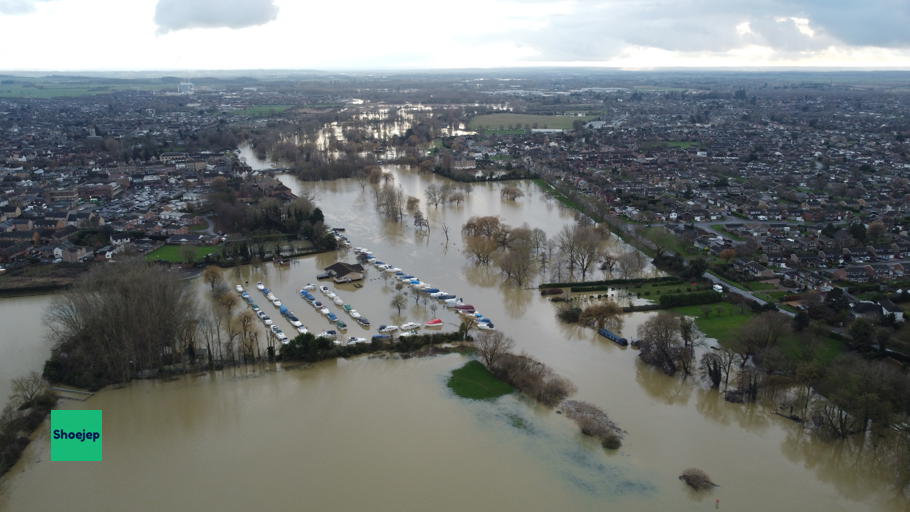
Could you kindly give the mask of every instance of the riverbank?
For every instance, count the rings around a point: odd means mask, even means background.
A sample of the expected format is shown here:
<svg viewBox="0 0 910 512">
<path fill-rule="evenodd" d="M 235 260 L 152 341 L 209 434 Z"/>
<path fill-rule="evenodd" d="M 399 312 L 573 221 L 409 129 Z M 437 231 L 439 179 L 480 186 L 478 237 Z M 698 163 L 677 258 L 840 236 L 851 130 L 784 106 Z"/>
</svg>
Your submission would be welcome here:
<svg viewBox="0 0 910 512">
<path fill-rule="evenodd" d="M 89 264 L 65 263 L 58 264 L 36 265 L 26 265 L 11 269 L 0 276 L 0 296 L 16 296 L 48 293 L 68 288 L 75 282 L 77 278 L 89 269 Z"/>
</svg>

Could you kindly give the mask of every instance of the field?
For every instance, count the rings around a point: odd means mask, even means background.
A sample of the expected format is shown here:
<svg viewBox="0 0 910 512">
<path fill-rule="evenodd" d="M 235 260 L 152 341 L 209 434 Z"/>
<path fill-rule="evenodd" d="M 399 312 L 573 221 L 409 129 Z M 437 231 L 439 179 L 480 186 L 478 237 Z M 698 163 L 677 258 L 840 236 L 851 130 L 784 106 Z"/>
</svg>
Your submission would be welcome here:
<svg viewBox="0 0 910 512">
<path fill-rule="evenodd" d="M 739 336 L 739 332 L 742 327 L 754 314 L 748 308 L 744 314 L 738 306 L 728 303 L 720 303 L 706 306 L 689 306 L 673 308 L 671 311 L 688 316 L 695 317 L 696 324 L 699 330 L 709 337 L 717 339 L 722 345 L 726 345 Z M 840 341 L 825 336 L 821 340 L 821 346 L 815 357 L 820 363 L 828 364 L 845 350 L 844 344 Z M 806 338 L 803 333 L 791 332 L 780 338 L 780 346 L 784 354 L 791 358 L 796 359 L 800 357 L 801 347 Z M 710 310 L 709 316 L 705 316 L 703 308 Z"/>
<path fill-rule="evenodd" d="M 267 117 L 282 113 L 293 107 L 289 105 L 257 105 L 248 107 L 237 112 L 240 115 L 248 117 Z"/>
<path fill-rule="evenodd" d="M 643 238 L 649 240 L 662 249 L 666 251 L 672 251 L 688 258 L 706 256 L 692 245 L 682 240 L 672 232 L 661 226 L 653 226 L 640 230 L 640 233 Z"/>
<path fill-rule="evenodd" d="M 582 211 L 582 208 L 574 201 L 541 178 L 536 178 L 532 180 L 547 193 L 556 199 L 562 204 L 567 207 L 578 211 Z"/>
<path fill-rule="evenodd" d="M 171 89 L 176 92 L 177 84 L 167 83 L 157 83 L 153 81 L 88 81 L 78 80 L 68 81 L 20 80 L 0 80 L 0 97 L 15 98 L 26 98 L 43 99 L 61 97 L 74 97 L 107 94 L 120 91 L 137 90 L 156 90 Z"/>
<path fill-rule="evenodd" d="M 744 314 L 739 307 L 729 303 L 723 302 L 717 304 L 702 306 L 689 306 L 673 308 L 672 311 L 688 316 L 696 317 L 696 325 L 706 336 L 717 339 L 722 344 L 736 338 L 742 325 L 746 323 L 753 314 L 748 308 Z M 711 311 L 708 316 L 704 316 L 704 309 Z"/>
<path fill-rule="evenodd" d="M 589 116 L 580 117 L 572 116 L 537 115 L 520 114 L 489 114 L 475 117 L 469 124 L 469 129 L 480 131 L 517 131 L 535 128 L 572 130 L 574 121 L 586 121 L 593 118 Z"/>
<path fill-rule="evenodd" d="M 628 289 L 633 293 L 640 297 L 653 300 L 658 301 L 661 295 L 668 294 L 683 294 L 711 290 L 711 285 L 707 283 L 698 283 L 686 282 L 684 283 L 673 283 L 669 284 L 661 283 L 648 283 Z"/>
<path fill-rule="evenodd" d="M 484 365 L 477 361 L 470 361 L 462 367 L 453 371 L 447 385 L 458 395 L 465 398 L 478 399 L 490 399 L 513 392 L 513 387 L 495 378 Z"/>
<path fill-rule="evenodd" d="M 729 238 L 738 241 L 742 241 L 742 237 L 733 233 L 729 232 L 723 224 L 712 224 L 711 228 Z"/>
<path fill-rule="evenodd" d="M 698 146 L 698 142 L 692 141 L 667 141 L 663 143 L 666 147 L 675 148 L 686 149 Z"/>
<path fill-rule="evenodd" d="M 186 259 L 185 254 L 187 250 L 193 250 L 193 262 L 199 262 L 204 260 L 206 255 L 217 253 L 221 253 L 222 249 L 220 246 L 187 246 L 165 245 L 146 255 L 146 261 L 160 261 L 172 263 L 185 263 Z"/>
</svg>

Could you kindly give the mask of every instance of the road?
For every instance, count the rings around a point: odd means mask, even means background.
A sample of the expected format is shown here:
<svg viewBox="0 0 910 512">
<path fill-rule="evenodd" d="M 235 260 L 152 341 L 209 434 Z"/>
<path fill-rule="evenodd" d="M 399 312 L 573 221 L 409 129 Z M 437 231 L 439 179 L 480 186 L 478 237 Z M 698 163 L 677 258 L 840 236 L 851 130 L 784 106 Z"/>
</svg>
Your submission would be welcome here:
<svg viewBox="0 0 910 512">
<path fill-rule="evenodd" d="M 767 302 L 759 298 L 749 291 L 732 285 L 710 272 L 706 272 L 703 276 L 716 284 L 720 284 L 731 293 L 734 293 L 746 298 L 752 300 L 761 305 L 765 305 Z M 796 316 L 792 312 L 781 309 L 779 309 L 780 312 L 791 317 Z"/>
</svg>

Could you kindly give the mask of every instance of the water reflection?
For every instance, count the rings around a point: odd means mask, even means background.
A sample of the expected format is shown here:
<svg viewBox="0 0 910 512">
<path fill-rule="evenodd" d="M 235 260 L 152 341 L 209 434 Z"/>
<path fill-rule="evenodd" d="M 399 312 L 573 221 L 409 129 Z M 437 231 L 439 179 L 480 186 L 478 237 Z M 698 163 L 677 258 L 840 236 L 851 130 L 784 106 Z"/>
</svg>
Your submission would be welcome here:
<svg viewBox="0 0 910 512">
<path fill-rule="evenodd" d="M 653 398 L 667 405 L 686 405 L 696 387 L 691 379 L 669 378 L 659 370 L 636 360 L 636 383 Z"/>
</svg>

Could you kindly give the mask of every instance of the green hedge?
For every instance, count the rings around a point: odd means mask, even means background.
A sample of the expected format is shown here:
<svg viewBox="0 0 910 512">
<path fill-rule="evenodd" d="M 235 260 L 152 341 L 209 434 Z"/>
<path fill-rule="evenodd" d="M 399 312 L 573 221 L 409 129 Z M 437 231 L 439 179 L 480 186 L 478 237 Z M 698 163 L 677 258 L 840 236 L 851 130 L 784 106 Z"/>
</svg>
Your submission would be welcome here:
<svg viewBox="0 0 910 512">
<path fill-rule="evenodd" d="M 281 346 L 278 359 L 282 361 L 300 361 L 313 362 L 342 357 L 350 357 L 361 354 L 388 350 L 402 353 L 414 351 L 426 346 L 461 341 L 474 341 L 470 336 L 463 336 L 457 332 L 418 335 L 385 341 L 374 340 L 368 343 L 362 343 L 351 345 L 335 345 L 333 341 L 327 338 L 317 338 L 312 333 L 302 334 L 293 339 L 289 344 Z"/>
<path fill-rule="evenodd" d="M 661 296 L 659 302 L 661 306 L 668 307 L 688 306 L 714 303 L 722 301 L 723 295 L 714 291 L 705 291 L 703 292 L 681 294 L 669 294 Z"/>
<path fill-rule="evenodd" d="M 542 289 L 549 288 L 585 287 L 619 285 L 634 286 L 649 283 L 680 283 L 684 282 L 677 277 L 671 276 L 663 276 L 665 277 L 632 279 L 618 279 L 594 281 L 563 283 L 545 283 L 538 286 Z"/>
</svg>

